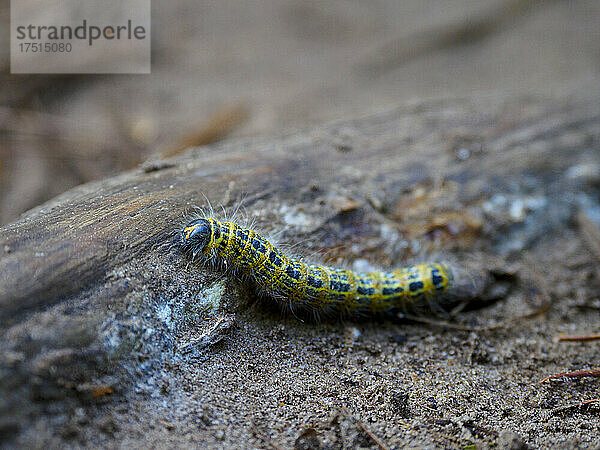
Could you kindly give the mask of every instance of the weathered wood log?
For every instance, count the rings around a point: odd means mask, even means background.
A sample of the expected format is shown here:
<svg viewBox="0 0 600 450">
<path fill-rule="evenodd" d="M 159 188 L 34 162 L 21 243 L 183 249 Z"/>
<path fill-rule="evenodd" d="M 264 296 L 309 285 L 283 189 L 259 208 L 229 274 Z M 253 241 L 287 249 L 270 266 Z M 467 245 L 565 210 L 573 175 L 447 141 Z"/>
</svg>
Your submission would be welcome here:
<svg viewBox="0 0 600 450">
<path fill-rule="evenodd" d="M 235 374 L 235 380 L 255 379 L 255 384 L 242 384 L 261 398 L 286 389 L 268 374 L 273 361 L 281 361 L 287 382 L 335 361 L 321 353 L 326 341 L 344 340 L 344 325 L 333 330 L 284 318 L 288 331 L 275 331 L 321 362 L 313 364 L 280 346 L 268 347 L 270 361 L 250 363 L 266 344 L 257 334 L 268 335 L 279 319 L 259 309 L 240 308 L 238 298 L 254 296 L 231 280 L 215 279 L 215 274 L 193 265 L 178 251 L 178 231 L 193 206 L 233 209 L 241 198 L 246 215 L 267 233 L 278 232 L 280 241 L 302 242 L 307 254 L 327 249 L 330 260 L 366 260 L 382 266 L 401 264 L 406 257 L 422 255 L 422 247 L 459 256 L 472 252 L 516 255 L 566 228 L 577 197 L 598 186 L 600 102 L 580 98 L 558 101 L 450 101 L 428 102 L 357 120 L 337 123 L 273 139 L 246 139 L 193 149 L 179 157 L 147 163 L 136 170 L 79 187 L 33 210 L 0 231 L 0 320 L 2 324 L 0 437 L 22 445 L 60 445 L 65 442 L 94 445 L 143 439 L 141 432 L 158 445 L 181 445 L 186 442 L 240 445 L 252 433 L 254 417 L 265 419 L 273 439 L 291 444 L 296 437 L 277 430 L 290 421 L 299 425 L 328 416 L 307 407 L 292 418 L 259 412 L 262 407 L 241 396 L 225 374 Z M 181 349 L 215 343 L 237 321 L 243 331 L 233 332 L 237 345 L 189 361 Z M 189 437 L 190 421 L 179 413 L 205 407 L 213 411 L 198 419 L 209 433 Z M 381 419 L 374 427 L 389 441 L 398 426 Z M 339 399 L 352 395 L 350 385 L 338 387 Z M 327 377 L 314 380 L 314 389 L 327 389 Z M 362 417 L 368 412 L 364 404 L 349 402 Z M 239 417 L 239 424 L 220 432 L 232 417 Z M 168 435 L 173 427 L 186 430 L 179 438 Z M 264 432 L 255 431 L 253 440 L 264 441 Z M 228 388 L 214 385 L 221 375 Z M 162 397 L 175 409 L 167 414 Z M 396 324 L 382 327 L 392 333 Z M 305 335 L 302 327 L 316 327 Z M 199 373 L 206 378 L 198 387 Z"/>
</svg>

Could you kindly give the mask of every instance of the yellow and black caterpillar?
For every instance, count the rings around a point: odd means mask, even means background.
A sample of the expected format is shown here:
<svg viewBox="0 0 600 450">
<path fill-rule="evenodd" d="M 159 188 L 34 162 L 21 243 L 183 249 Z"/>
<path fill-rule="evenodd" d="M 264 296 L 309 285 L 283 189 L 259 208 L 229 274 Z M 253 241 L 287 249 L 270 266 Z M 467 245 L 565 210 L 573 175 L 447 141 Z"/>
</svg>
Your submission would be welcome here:
<svg viewBox="0 0 600 450">
<path fill-rule="evenodd" d="M 260 291 L 291 308 L 308 309 L 317 314 L 325 313 L 356 314 L 383 313 L 406 308 L 422 298 L 435 298 L 450 291 L 454 281 L 452 270 L 447 265 L 440 263 L 421 264 L 388 272 L 378 271 L 362 273 L 344 269 L 305 263 L 298 259 L 287 256 L 268 241 L 251 229 L 244 228 L 232 222 L 223 222 L 210 218 L 200 218 L 192 221 L 183 228 L 181 238 L 184 251 L 234 270 L 253 279 Z"/>
</svg>

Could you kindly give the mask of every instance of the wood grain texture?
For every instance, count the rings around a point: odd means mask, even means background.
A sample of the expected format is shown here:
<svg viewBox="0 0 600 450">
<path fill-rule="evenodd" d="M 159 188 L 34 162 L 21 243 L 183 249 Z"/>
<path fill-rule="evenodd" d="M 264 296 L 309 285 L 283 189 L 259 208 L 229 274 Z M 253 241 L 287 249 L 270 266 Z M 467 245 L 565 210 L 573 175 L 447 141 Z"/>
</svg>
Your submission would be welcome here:
<svg viewBox="0 0 600 450">
<path fill-rule="evenodd" d="M 313 182 L 322 188 L 337 183 L 344 185 L 355 184 L 357 178 L 370 182 L 383 179 L 382 187 L 409 185 L 417 180 L 442 177 L 460 179 L 484 171 L 487 177 L 499 177 L 548 165 L 560 166 L 577 156 L 559 148 L 559 139 L 577 129 L 584 140 L 586 128 L 597 126 L 598 117 L 586 109 L 562 107 L 541 108 L 524 121 L 512 116 L 517 110 L 498 111 L 498 105 L 488 105 L 488 110 L 459 102 L 426 104 L 349 123 L 342 123 L 272 141 L 244 141 L 200 148 L 183 157 L 157 162 L 156 168 L 151 164 L 111 179 L 79 187 L 28 213 L 19 221 L 4 228 L 0 236 L 4 254 L 0 264 L 0 303 L 5 319 L 29 310 L 42 308 L 101 281 L 106 272 L 135 257 L 140 257 L 154 245 L 165 241 L 176 229 L 186 208 L 203 204 L 204 195 L 218 206 L 232 180 L 250 198 L 264 192 L 280 201 L 284 199 L 297 201 L 296 194 Z M 457 160 L 454 144 L 466 136 L 467 141 L 485 146 L 484 155 L 466 163 Z M 352 151 L 339 152 L 346 144 Z"/>
</svg>

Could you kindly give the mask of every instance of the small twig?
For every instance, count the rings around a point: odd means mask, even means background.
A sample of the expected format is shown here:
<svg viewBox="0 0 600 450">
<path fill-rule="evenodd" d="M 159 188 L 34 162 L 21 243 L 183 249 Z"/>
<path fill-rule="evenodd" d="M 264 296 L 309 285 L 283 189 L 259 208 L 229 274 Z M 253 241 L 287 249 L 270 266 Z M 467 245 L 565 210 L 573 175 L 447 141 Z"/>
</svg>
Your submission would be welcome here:
<svg viewBox="0 0 600 450">
<path fill-rule="evenodd" d="M 567 378 L 573 378 L 596 377 L 600 377 L 600 369 L 585 369 L 587 370 L 582 370 L 569 372 L 565 372 L 551 375 L 541 380 L 540 383 L 546 383 L 552 380 Z"/>
<path fill-rule="evenodd" d="M 159 420 L 159 424 L 160 423 L 165 426 L 166 429 L 170 431 L 174 430 L 176 427 L 177 426 L 173 423 L 166 420 Z"/>
<path fill-rule="evenodd" d="M 559 336 L 554 338 L 554 341 L 561 342 L 582 342 L 600 340 L 600 335 L 587 335 L 583 336 Z"/>
<path fill-rule="evenodd" d="M 340 408 L 344 415 L 354 421 L 359 428 L 382 450 L 389 450 L 390 448 L 372 432 L 364 425 L 364 423 L 352 415 L 349 410 L 345 406 Z"/>
</svg>

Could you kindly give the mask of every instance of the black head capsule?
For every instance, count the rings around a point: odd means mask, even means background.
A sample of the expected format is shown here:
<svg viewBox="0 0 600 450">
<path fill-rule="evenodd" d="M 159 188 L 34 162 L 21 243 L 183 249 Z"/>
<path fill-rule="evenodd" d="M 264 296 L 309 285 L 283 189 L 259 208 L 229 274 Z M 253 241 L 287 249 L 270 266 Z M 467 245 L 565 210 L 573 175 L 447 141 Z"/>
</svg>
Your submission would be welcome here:
<svg viewBox="0 0 600 450">
<path fill-rule="evenodd" d="M 210 241 L 212 233 L 212 226 L 211 222 L 205 219 L 198 219 L 191 222 L 182 229 L 182 245 L 185 250 L 190 250 L 194 251 L 194 254 L 199 251 L 204 251 L 205 248 Z"/>
</svg>

